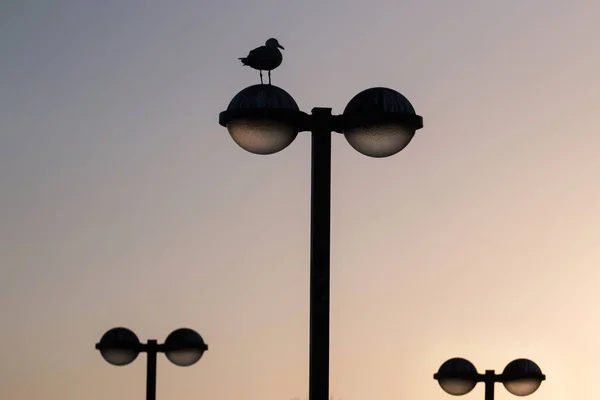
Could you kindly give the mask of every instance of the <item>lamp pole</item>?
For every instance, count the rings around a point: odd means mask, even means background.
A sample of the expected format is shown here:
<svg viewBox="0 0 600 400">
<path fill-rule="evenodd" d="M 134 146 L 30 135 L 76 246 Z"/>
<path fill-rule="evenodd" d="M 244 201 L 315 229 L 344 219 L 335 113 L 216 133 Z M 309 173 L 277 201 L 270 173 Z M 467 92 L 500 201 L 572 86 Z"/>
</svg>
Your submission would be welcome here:
<svg viewBox="0 0 600 400">
<path fill-rule="evenodd" d="M 311 187 L 310 264 L 309 347 L 309 400 L 329 400 L 330 292 L 330 221 L 331 199 L 331 138 L 333 132 L 343 133 L 350 145 L 362 154 L 377 158 L 388 157 L 401 151 L 412 139 L 416 131 L 423 127 L 422 117 L 417 115 L 409 101 L 401 94 L 391 89 L 378 87 L 362 91 L 349 102 L 342 115 L 332 115 L 331 108 L 313 108 L 310 115 L 300 111 L 294 99 L 282 89 L 272 85 L 260 85 L 249 86 L 234 97 L 226 110 L 219 114 L 219 123 L 227 128 L 234 141 L 247 151 L 263 155 L 275 153 L 290 145 L 300 131 L 311 132 Z"/>
<path fill-rule="evenodd" d="M 494 400 L 494 391 L 496 379 L 496 375 L 494 370 L 486 370 L 484 375 L 483 378 L 485 394 L 484 400 Z"/>
<path fill-rule="evenodd" d="M 147 359 L 147 368 L 146 391 L 146 400 L 156 400 L 156 384 L 157 364 L 157 360 L 158 344 L 157 340 L 148 340 L 146 347 Z"/>
<path fill-rule="evenodd" d="M 311 153 L 311 199 L 310 258 L 309 355 L 309 400 L 328 400 L 329 392 L 329 356 L 330 334 L 330 220 L 331 198 L 331 131 L 327 124 L 332 117 L 330 108 L 313 108 L 312 113 L 314 124 L 312 128 Z"/>
</svg>

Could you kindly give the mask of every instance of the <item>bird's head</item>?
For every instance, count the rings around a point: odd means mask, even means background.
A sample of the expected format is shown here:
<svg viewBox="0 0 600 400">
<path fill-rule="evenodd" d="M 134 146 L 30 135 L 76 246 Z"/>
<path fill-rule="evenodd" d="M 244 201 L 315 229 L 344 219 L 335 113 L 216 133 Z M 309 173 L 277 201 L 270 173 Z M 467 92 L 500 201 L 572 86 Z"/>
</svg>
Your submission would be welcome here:
<svg viewBox="0 0 600 400">
<path fill-rule="evenodd" d="M 268 47 L 270 47 L 284 49 L 284 47 L 279 44 L 278 40 L 274 38 L 271 38 L 267 40 L 265 44 Z"/>
</svg>

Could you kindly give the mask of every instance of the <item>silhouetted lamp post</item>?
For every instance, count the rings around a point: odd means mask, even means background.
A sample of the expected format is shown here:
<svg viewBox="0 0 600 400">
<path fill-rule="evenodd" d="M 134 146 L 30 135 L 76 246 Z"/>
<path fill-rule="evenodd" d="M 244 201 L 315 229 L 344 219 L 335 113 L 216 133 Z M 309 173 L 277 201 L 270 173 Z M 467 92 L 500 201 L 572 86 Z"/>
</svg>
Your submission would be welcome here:
<svg viewBox="0 0 600 400">
<path fill-rule="evenodd" d="M 140 352 L 147 352 L 147 371 L 146 400 L 155 400 L 156 394 L 156 374 L 157 352 L 164 352 L 169 361 L 178 366 L 190 366 L 199 361 L 203 354 L 208 348 L 201 336 L 193 330 L 185 328 L 178 329 L 170 333 L 163 344 L 158 344 L 156 340 L 148 340 L 146 344 L 141 343 L 135 333 L 126 328 L 118 327 L 106 332 L 95 346 L 105 360 L 109 363 L 116 366 L 124 366 L 134 361 Z"/>
<path fill-rule="evenodd" d="M 310 285 L 310 339 L 309 362 L 309 400 L 329 400 L 329 339 L 330 309 L 330 202 L 331 180 L 331 132 L 342 133 L 350 145 L 359 152 L 369 157 L 382 158 L 396 154 L 408 145 L 417 130 L 423 127 L 422 117 L 418 116 L 410 102 L 401 94 L 391 89 L 378 87 L 365 90 L 356 95 L 347 105 L 342 115 L 332 115 L 331 108 L 313 108 L 311 114 L 300 111 L 294 99 L 284 90 L 275 86 L 262 84 L 248 87 L 236 95 L 231 101 L 226 111 L 219 113 L 219 124 L 227 128 L 233 140 L 242 148 L 252 153 L 263 155 L 279 152 L 291 144 L 300 131 L 312 132 L 311 179 Z"/>
<path fill-rule="evenodd" d="M 537 364 L 530 360 L 526 359 L 517 359 L 509 363 L 501 374 L 497 375 L 494 370 L 486 370 L 485 374 L 478 373 L 474 365 L 468 360 L 461 358 L 452 358 L 441 365 L 438 371 L 434 376 L 443 390 L 450 395 L 458 396 L 467 394 L 475 387 L 478 382 L 485 382 L 485 400 L 494 400 L 494 383 L 501 382 L 510 393 L 516 396 L 527 396 L 534 393 L 540 386 L 542 382 L 546 378 Z"/>
</svg>

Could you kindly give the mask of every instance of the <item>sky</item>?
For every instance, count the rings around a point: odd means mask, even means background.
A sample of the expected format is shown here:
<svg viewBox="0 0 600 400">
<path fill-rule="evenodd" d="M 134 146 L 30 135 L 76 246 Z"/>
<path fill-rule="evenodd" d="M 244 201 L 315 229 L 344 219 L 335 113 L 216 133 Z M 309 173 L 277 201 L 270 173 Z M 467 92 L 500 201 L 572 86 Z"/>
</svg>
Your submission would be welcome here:
<svg viewBox="0 0 600 400">
<path fill-rule="evenodd" d="M 0 398 L 15 400 L 144 399 L 145 357 L 119 369 L 106 363 L 93 347 L 105 331 L 115 326 L 129 327 L 142 339 L 163 339 L 177 327 L 197 329 L 211 348 L 197 365 L 183 369 L 158 356 L 157 399 L 306 400 L 308 391 L 308 298 L 310 166 L 310 136 L 302 133 L 285 151 L 269 156 L 256 156 L 235 145 L 217 118 L 237 92 L 260 81 L 258 73 L 236 60 L 274 36 L 285 48 L 283 65 L 272 73 L 273 83 L 291 93 L 303 111 L 325 106 L 340 114 L 352 96 L 369 87 L 386 86 L 405 94 L 426 125 L 400 154 L 381 160 L 359 154 L 337 133 L 332 145 L 331 342 L 331 395 L 337 400 L 449 399 L 431 376 L 450 357 L 466 357 L 480 370 L 501 370 L 514 358 L 534 359 L 548 378 L 530 399 L 558 400 L 596 397 L 600 347 L 600 284 L 598 235 L 600 223 L 599 157 L 600 54 L 598 50 L 600 2 L 555 0 L 359 1 L 189 0 L 4 0 L 0 2 L 0 350 Z M 496 386 L 496 400 L 514 398 L 500 385 Z M 463 399 L 484 399 L 481 384 Z"/>
</svg>

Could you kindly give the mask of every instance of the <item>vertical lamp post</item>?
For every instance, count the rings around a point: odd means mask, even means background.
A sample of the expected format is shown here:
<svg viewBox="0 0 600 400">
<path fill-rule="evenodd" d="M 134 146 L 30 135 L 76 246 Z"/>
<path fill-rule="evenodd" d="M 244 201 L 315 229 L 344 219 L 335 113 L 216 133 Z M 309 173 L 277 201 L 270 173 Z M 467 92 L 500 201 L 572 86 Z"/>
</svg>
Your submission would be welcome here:
<svg viewBox="0 0 600 400">
<path fill-rule="evenodd" d="M 156 375 L 157 353 L 164 353 L 169 361 L 178 366 L 189 366 L 197 363 L 208 348 L 201 336 L 193 330 L 185 328 L 178 329 L 169 334 L 164 343 L 160 344 L 155 340 L 148 340 L 146 344 L 141 344 L 135 333 L 126 328 L 118 327 L 106 332 L 95 346 L 105 360 L 109 363 L 116 366 L 126 366 L 135 360 L 140 352 L 147 352 L 146 400 L 156 400 Z"/>
<path fill-rule="evenodd" d="M 509 363 L 501 374 L 497 375 L 494 370 L 486 370 L 485 374 L 478 373 L 474 365 L 468 360 L 461 358 L 452 358 L 441 365 L 438 371 L 434 376 L 443 390 L 450 395 L 459 396 L 467 394 L 475 387 L 478 382 L 484 382 L 485 386 L 485 400 L 494 400 L 494 387 L 495 383 L 500 382 L 504 385 L 508 392 L 516 396 L 527 396 L 533 394 L 540 386 L 542 382 L 546 378 L 537 364 L 530 360 L 526 359 L 517 359 Z"/>
<path fill-rule="evenodd" d="M 245 88 L 232 99 L 226 111 L 220 112 L 219 123 L 226 128 L 234 141 L 242 148 L 252 153 L 263 155 L 272 154 L 282 150 L 292 143 L 300 131 L 312 132 L 311 179 L 310 279 L 309 378 L 309 400 L 329 400 L 329 336 L 330 314 L 330 234 L 331 140 L 332 132 L 342 133 L 350 145 L 359 152 L 369 157 L 382 158 L 396 154 L 409 144 L 418 129 L 423 127 L 422 117 L 418 116 L 410 102 L 401 94 L 391 89 L 378 87 L 365 90 L 356 95 L 347 105 L 342 115 L 332 115 L 331 108 L 313 108 L 311 114 L 300 111 L 295 101 L 289 94 L 279 87 L 261 84 Z"/>
</svg>

